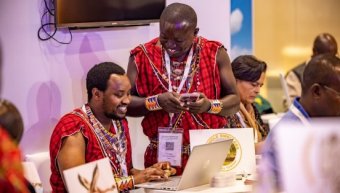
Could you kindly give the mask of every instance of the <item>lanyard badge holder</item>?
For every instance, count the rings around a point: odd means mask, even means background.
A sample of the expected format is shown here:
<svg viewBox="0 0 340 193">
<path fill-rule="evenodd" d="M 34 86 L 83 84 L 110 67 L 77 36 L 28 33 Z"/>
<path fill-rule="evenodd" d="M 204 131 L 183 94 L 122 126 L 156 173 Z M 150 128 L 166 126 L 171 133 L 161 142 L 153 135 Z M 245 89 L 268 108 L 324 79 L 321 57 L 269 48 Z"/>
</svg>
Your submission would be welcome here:
<svg viewBox="0 0 340 193">
<path fill-rule="evenodd" d="M 183 133 L 183 129 L 177 128 L 173 128 L 172 124 L 174 113 L 169 113 L 169 117 L 170 127 L 158 127 L 158 162 L 162 161 L 166 161 L 170 162 L 172 166 L 181 166 L 182 160 L 182 149 Z M 190 69 L 190 64 L 192 63 L 193 51 L 193 46 L 190 50 L 186 63 L 184 72 L 179 86 L 178 87 L 176 92 L 179 94 L 181 91 L 189 75 Z M 164 57 L 165 61 L 165 65 L 168 76 L 168 91 L 173 93 L 173 89 L 171 81 L 171 75 L 170 58 L 166 51 Z"/>
<path fill-rule="evenodd" d="M 179 128 L 175 129 L 174 129 L 170 127 L 162 127 L 158 128 L 158 137 L 159 141 L 158 146 L 158 162 L 164 161 L 168 161 L 173 166 L 181 166 L 182 160 L 182 156 L 181 158 L 182 152 L 183 131 L 184 130 Z"/>
</svg>

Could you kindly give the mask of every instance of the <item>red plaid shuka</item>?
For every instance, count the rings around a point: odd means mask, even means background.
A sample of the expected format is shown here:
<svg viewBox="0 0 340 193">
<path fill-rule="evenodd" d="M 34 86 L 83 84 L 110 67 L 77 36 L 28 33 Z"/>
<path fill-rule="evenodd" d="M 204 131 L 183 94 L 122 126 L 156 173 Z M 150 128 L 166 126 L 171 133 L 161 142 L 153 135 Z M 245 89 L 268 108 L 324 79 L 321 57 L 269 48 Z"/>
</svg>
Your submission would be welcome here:
<svg viewBox="0 0 340 193">
<path fill-rule="evenodd" d="M 218 49 L 222 47 L 222 44 L 218 42 L 212 41 L 200 37 L 195 39 L 194 46 L 194 54 L 193 58 L 198 56 L 199 60 L 198 69 L 192 78 L 191 88 L 185 87 L 180 93 L 189 92 L 202 92 L 210 99 L 220 99 L 221 87 L 219 70 L 216 59 Z M 134 58 L 137 69 L 136 88 L 140 97 L 147 97 L 161 93 L 168 92 L 168 83 L 163 80 L 163 85 L 166 84 L 164 88 L 159 80 L 155 73 L 155 69 L 152 68 L 148 59 L 140 46 L 139 46 L 131 51 L 131 54 Z M 183 112 L 182 119 L 176 127 L 184 129 L 183 144 L 183 148 L 189 145 L 189 129 L 218 128 L 226 127 L 227 122 L 226 118 L 221 116 L 204 113 L 200 114 L 195 117 L 189 112 Z M 143 119 L 142 124 L 144 134 L 148 136 L 151 141 L 157 141 L 158 131 L 158 127 L 165 127 L 169 126 L 169 116 L 167 112 L 161 110 L 149 112 Z M 163 54 L 161 48 L 157 46 L 158 38 L 156 38 L 145 44 L 144 46 L 150 59 L 160 73 L 166 75 L 166 70 L 162 61 Z M 145 153 L 145 168 L 157 162 L 157 149 L 155 145 L 149 144 Z M 188 158 L 188 154 L 182 154 L 182 166 L 185 167 Z M 204 120 L 205 124 L 200 124 L 198 120 Z M 180 175 L 182 168 L 177 168 Z M 200 50 L 197 56 L 195 51 Z M 184 84 L 187 85 L 188 81 Z"/>
<path fill-rule="evenodd" d="M 52 134 L 50 142 L 50 147 L 51 169 L 52 173 L 51 175 L 50 182 L 54 193 L 60 193 L 67 192 L 57 165 L 57 156 L 59 152 L 64 138 L 72 135 L 78 132 L 82 133 L 85 139 L 86 143 L 86 152 L 85 159 L 86 163 L 104 158 L 105 156 L 103 152 L 105 151 L 101 147 L 97 138 L 89 124 L 82 118 L 74 113 L 75 112 L 82 113 L 87 119 L 87 115 L 80 109 L 76 109 L 72 112 L 63 116 L 56 126 Z M 131 147 L 128 123 L 126 119 L 122 119 L 122 125 L 126 134 L 127 144 L 127 148 L 126 161 L 128 172 L 132 169 Z M 115 134 L 115 130 L 113 126 L 109 129 L 111 133 Z M 112 163 L 116 163 L 114 158 L 111 158 Z M 114 167 L 120 167 L 119 162 Z M 115 171 L 113 170 L 114 174 L 117 175 Z"/>
<path fill-rule="evenodd" d="M 22 165 L 21 154 L 20 150 L 7 133 L 4 129 L 0 128 L 0 193 L 28 193 L 29 191 L 27 188 L 27 183 L 24 177 Z"/>
</svg>

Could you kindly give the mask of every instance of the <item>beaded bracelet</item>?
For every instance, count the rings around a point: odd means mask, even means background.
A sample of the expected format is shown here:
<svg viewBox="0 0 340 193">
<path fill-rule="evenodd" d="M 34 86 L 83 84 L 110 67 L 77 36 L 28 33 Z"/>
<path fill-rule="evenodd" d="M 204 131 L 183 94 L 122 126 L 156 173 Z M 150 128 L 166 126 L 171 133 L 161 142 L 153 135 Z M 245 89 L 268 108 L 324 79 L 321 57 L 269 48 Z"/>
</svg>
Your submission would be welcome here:
<svg viewBox="0 0 340 193">
<path fill-rule="evenodd" d="M 159 105 L 158 100 L 158 95 L 152 95 L 154 96 L 147 97 L 145 100 L 145 106 L 147 110 L 152 111 L 160 110 L 163 108 Z"/>
<path fill-rule="evenodd" d="M 208 112 L 209 113 L 213 114 L 217 114 L 220 113 L 223 107 L 223 105 L 220 100 L 210 100 L 211 106 Z"/>
<path fill-rule="evenodd" d="M 121 192 L 130 190 L 134 189 L 134 180 L 133 176 L 122 176 L 118 177 L 115 177 L 115 179 L 117 186 L 118 191 Z"/>
</svg>

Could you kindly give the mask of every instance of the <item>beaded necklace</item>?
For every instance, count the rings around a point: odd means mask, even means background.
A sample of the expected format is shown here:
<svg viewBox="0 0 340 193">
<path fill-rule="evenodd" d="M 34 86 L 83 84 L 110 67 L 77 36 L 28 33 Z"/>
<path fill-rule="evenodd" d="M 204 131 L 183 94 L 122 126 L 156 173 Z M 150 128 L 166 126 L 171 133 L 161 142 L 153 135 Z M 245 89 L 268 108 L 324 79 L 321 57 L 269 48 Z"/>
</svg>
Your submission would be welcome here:
<svg viewBox="0 0 340 193">
<path fill-rule="evenodd" d="M 154 73 L 157 79 L 161 85 L 164 89 L 164 90 L 168 90 L 169 86 L 169 81 L 167 72 L 165 66 L 164 53 L 164 49 L 162 48 L 162 72 L 158 69 L 149 56 L 147 51 L 144 45 L 140 44 L 139 46 L 142 50 L 147 58 Z M 187 93 L 191 87 L 194 75 L 198 71 L 199 67 L 200 57 L 199 58 L 200 52 L 200 44 L 201 40 L 202 39 L 198 38 L 198 42 L 192 46 L 194 46 L 194 52 L 190 67 L 190 71 L 189 74 L 187 82 L 186 80 L 187 86 Z M 197 75 L 197 82 L 199 80 Z M 199 81 L 198 83 L 199 86 Z"/>
<path fill-rule="evenodd" d="M 199 75 L 195 76 L 195 74 L 199 74 L 199 69 L 201 45 L 201 39 L 199 36 L 197 41 L 198 42 L 193 44 L 194 48 L 194 52 L 193 57 L 191 62 L 189 74 L 187 79 L 186 84 L 183 89 L 183 92 L 185 88 L 185 92 L 189 93 L 190 92 L 194 92 L 198 90 L 198 86 L 200 86 L 200 79 Z M 168 90 L 168 85 L 169 83 L 167 71 L 165 65 L 164 50 L 162 47 L 162 69 L 163 73 L 158 69 L 149 56 L 147 51 L 143 44 L 140 44 L 140 47 L 144 53 L 147 58 L 154 73 L 157 79 L 161 85 L 164 89 L 164 90 Z M 198 124 L 205 128 L 209 128 L 209 127 L 198 114 L 192 114 L 191 115 Z M 184 112 L 180 112 L 178 116 L 175 116 L 175 120 L 173 126 L 171 127 L 176 128 L 177 128 L 182 121 L 182 118 L 184 114 Z M 177 86 L 178 86 L 176 81 L 175 76 L 170 77 L 175 79 L 171 80 L 176 86 L 174 87 L 174 91 L 177 91 Z M 196 77 L 196 88 L 192 88 L 194 77 Z M 176 68 L 178 67 L 174 65 L 172 67 Z M 172 121 L 170 116 L 169 122 L 170 121 Z M 178 83 L 178 85 L 180 81 L 179 79 Z"/>
<path fill-rule="evenodd" d="M 126 164 L 127 142 L 123 126 L 120 120 L 112 120 L 113 125 L 116 131 L 116 135 L 115 135 L 106 129 L 104 127 L 96 118 L 88 105 L 85 105 L 85 110 L 93 129 L 95 134 L 99 140 L 98 140 L 104 150 L 105 155 L 110 159 L 111 164 L 114 168 L 117 173 L 124 176 L 128 176 L 128 173 Z"/>
</svg>

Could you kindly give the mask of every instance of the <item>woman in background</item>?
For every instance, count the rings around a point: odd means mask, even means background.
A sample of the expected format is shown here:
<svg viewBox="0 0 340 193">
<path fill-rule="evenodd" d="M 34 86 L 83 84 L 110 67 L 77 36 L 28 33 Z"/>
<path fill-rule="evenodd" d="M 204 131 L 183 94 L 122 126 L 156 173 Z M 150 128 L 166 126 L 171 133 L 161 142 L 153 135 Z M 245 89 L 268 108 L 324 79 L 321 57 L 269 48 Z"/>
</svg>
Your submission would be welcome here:
<svg viewBox="0 0 340 193">
<path fill-rule="evenodd" d="M 24 129 L 23 121 L 20 113 L 13 103 L 6 100 L 0 99 L 0 193 L 34 193 L 35 191 L 31 184 L 24 178 L 24 174 L 22 164 L 21 153 L 18 145 L 22 136 Z"/>
<path fill-rule="evenodd" d="M 251 55 L 241 55 L 233 60 L 231 64 L 234 75 L 236 79 L 236 83 L 237 87 L 240 97 L 241 102 L 240 105 L 240 111 L 233 115 L 228 117 L 229 123 L 229 128 L 253 128 L 254 133 L 255 145 L 255 150 L 257 154 L 260 153 L 262 142 L 266 137 L 269 131 L 269 129 L 264 125 L 259 113 L 254 104 L 253 104 L 256 97 L 259 93 L 260 89 L 263 85 L 265 78 L 265 74 L 267 66 L 265 62 L 259 60 L 255 57 Z"/>
</svg>

